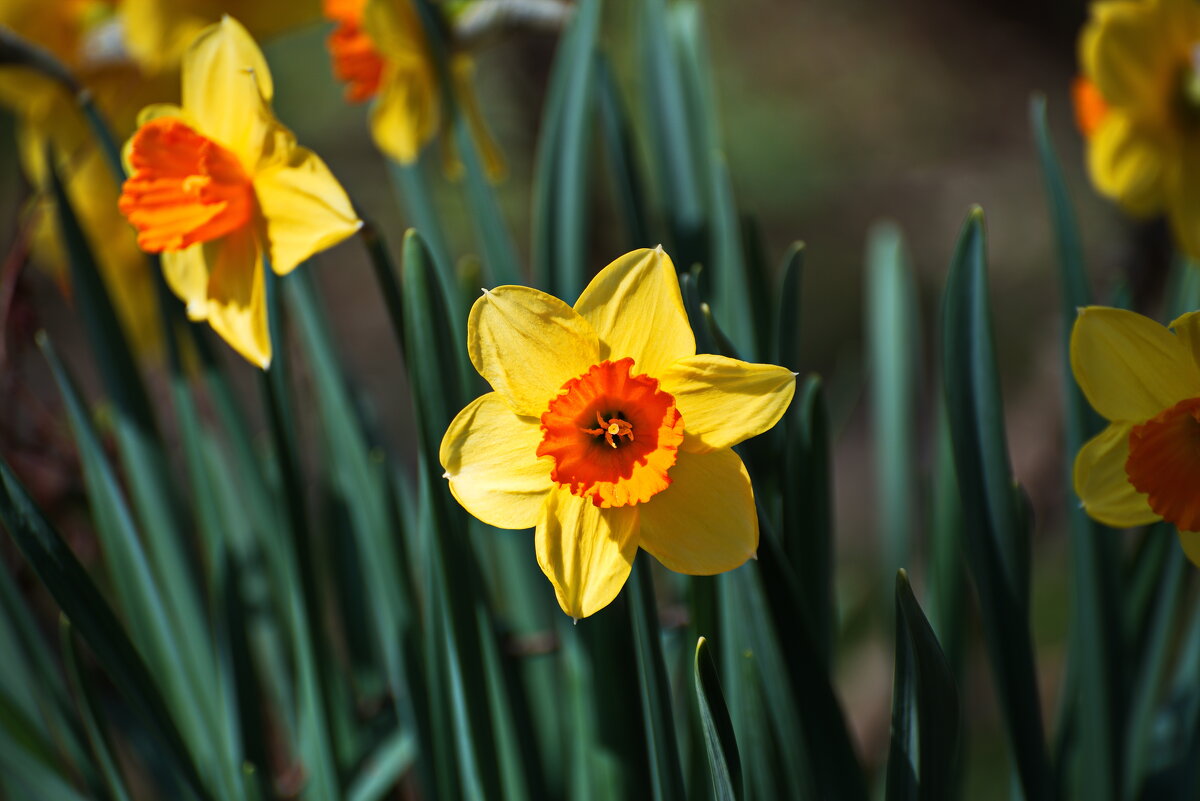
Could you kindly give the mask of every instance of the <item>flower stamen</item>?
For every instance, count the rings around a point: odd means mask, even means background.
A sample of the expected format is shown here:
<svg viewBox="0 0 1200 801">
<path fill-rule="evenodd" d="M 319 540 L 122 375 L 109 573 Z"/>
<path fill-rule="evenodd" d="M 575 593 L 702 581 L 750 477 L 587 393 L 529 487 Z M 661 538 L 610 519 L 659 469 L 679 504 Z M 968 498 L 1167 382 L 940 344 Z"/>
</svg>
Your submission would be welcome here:
<svg viewBox="0 0 1200 801">
<path fill-rule="evenodd" d="M 634 442 L 634 437 L 632 424 L 616 415 L 612 416 L 606 421 L 598 409 L 595 416 L 600 427 L 595 429 L 580 428 L 585 432 L 595 437 L 604 436 L 608 444 L 613 448 L 617 448 L 621 437 L 628 437 L 628 442 Z"/>
</svg>

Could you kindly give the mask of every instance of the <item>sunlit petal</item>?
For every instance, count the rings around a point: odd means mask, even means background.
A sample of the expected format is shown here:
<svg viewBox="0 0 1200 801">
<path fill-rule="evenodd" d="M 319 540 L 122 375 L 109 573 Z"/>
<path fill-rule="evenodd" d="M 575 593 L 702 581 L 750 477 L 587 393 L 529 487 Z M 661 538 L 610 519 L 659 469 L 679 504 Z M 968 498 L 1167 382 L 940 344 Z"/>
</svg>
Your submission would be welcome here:
<svg viewBox="0 0 1200 801">
<path fill-rule="evenodd" d="M 755 555 L 758 545 L 759 532 L 753 492 L 748 474 L 740 458 L 728 448 L 705 453 L 679 452 L 677 463 L 671 472 L 672 486 L 638 507 L 641 514 L 639 544 L 671 570 L 686 574 L 709 575 L 733 569 Z"/>
<path fill-rule="evenodd" d="M 362 225 L 346 193 L 322 160 L 307 148 L 296 147 L 290 153 L 286 164 L 255 175 L 254 188 L 266 226 L 266 234 L 271 266 L 277 274 L 286 274 L 309 257 L 342 241 L 358 230 Z"/>
<path fill-rule="evenodd" d="M 600 509 L 588 501 L 563 490 L 554 490 L 549 494 L 544 518 L 536 527 L 535 542 L 539 565 L 554 587 L 563 612 L 576 619 L 586 617 L 606 606 L 617 596 L 629 575 L 637 549 L 636 531 L 639 507 Z"/>
<path fill-rule="evenodd" d="M 602 358 L 620 359 L 629 356 L 635 359 L 634 371 L 656 376 L 671 363 L 695 353 L 695 340 L 684 309 L 677 276 L 671 259 L 660 248 L 633 251 L 615 260 L 598 273 L 583 291 L 574 307 L 589 323 L 600 338 Z"/>
<path fill-rule="evenodd" d="M 1129 437 L 1132 426 L 1128 424 L 1112 424 L 1082 447 L 1077 455 L 1074 467 L 1074 486 L 1084 508 L 1090 516 L 1110 526 L 1121 528 L 1143 525 L 1161 519 L 1150 508 L 1146 495 L 1138 492 L 1128 480 L 1125 468 L 1129 453 Z"/>
<path fill-rule="evenodd" d="M 1108 420 L 1140 422 L 1186 398 L 1200 395 L 1200 371 L 1184 343 L 1156 322 L 1130 311 L 1101 307 L 1088 307 L 1080 310 L 1072 332 L 1070 347 L 1071 363 L 1077 381 L 1093 407 Z"/>
<path fill-rule="evenodd" d="M 579 314 L 560 300 L 536 289 L 520 286 L 502 286 L 483 294 L 472 307 L 468 323 L 468 347 L 471 360 L 476 369 L 508 402 L 514 411 L 527 416 L 540 417 L 566 381 L 585 372 L 598 361 L 599 348 L 595 332 Z"/>
<path fill-rule="evenodd" d="M 795 375 L 785 368 L 772 365 L 749 363 L 717 355 L 699 354 L 674 362 L 659 374 L 660 388 L 674 397 L 684 422 L 684 450 L 700 451 L 727 448 L 770 429 L 781 417 L 792 400 L 795 388 Z"/>
<path fill-rule="evenodd" d="M 457 415 L 442 439 L 439 457 L 454 496 L 472 515 L 495 527 L 517 529 L 534 527 L 541 517 L 546 498 L 552 487 L 549 460 L 538 458 L 535 452 L 543 434 L 536 419 L 516 416 L 498 393 L 492 392 L 479 397 Z"/>
</svg>

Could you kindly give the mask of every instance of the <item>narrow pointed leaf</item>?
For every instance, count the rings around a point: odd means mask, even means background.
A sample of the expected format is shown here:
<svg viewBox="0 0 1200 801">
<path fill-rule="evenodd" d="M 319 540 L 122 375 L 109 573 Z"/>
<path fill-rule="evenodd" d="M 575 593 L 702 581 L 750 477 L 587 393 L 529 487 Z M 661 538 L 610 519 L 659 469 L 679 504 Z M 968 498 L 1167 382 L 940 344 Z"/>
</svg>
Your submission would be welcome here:
<svg viewBox="0 0 1200 801">
<path fill-rule="evenodd" d="M 941 334 L 946 400 L 967 534 L 965 552 L 979 598 L 985 638 L 1018 772 L 1027 801 L 1042 801 L 1055 795 L 1046 749 L 1029 622 L 1029 599 L 1021 590 L 1029 585 L 1021 543 L 1027 540 L 1022 521 L 1007 450 L 987 288 L 986 257 L 982 210 L 974 209 L 967 218 L 954 255 L 943 301 Z"/>
<path fill-rule="evenodd" d="M 740 758 L 731 720 L 722 693 L 715 665 L 707 647 L 705 638 L 701 637 L 696 646 L 693 676 L 710 770 L 716 798 L 720 801 L 739 801 L 743 796 L 742 771 Z"/>
</svg>

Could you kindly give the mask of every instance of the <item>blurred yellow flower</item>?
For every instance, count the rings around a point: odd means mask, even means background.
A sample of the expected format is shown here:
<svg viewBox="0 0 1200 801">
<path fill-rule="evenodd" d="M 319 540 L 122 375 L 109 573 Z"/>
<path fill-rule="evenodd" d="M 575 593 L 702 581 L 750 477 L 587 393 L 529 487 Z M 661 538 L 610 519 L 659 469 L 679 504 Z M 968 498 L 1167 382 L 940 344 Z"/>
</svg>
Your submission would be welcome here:
<svg viewBox="0 0 1200 801">
<path fill-rule="evenodd" d="M 731 447 L 774 426 L 790 403 L 795 389 L 795 375 L 782 367 L 748 363 L 716 355 L 697 355 L 672 261 L 661 249 L 633 251 L 610 264 L 593 279 L 574 306 L 532 288 L 505 285 L 484 294 L 471 309 L 467 331 L 471 362 L 494 390 L 473 401 L 452 421 L 441 443 L 440 458 L 453 495 L 470 513 L 492 526 L 515 529 L 534 527 L 538 564 L 554 586 L 561 609 L 576 620 L 609 605 L 624 584 L 639 546 L 676 572 L 705 575 L 731 570 L 757 553 L 758 529 L 753 492 L 746 469 Z"/>
<path fill-rule="evenodd" d="M 16 113 L 18 150 L 22 169 L 35 192 L 31 207 L 31 260 L 54 277 L 61 286 L 68 286 L 65 255 L 55 210 L 50 199 L 50 174 L 46 160 L 48 147 L 55 156 L 55 166 L 129 338 L 141 353 L 152 352 L 159 336 L 152 277 L 145 259 L 115 206 L 119 186 L 85 122 L 73 97 L 53 79 L 26 67 L 7 65 L 0 69 L 0 103 Z M 11 0 L 0 5 L 0 22 L 22 37 L 46 48 L 93 92 L 97 103 L 116 127 L 131 131 L 137 108 L 162 90 L 162 82 L 146 80 L 133 63 L 96 45 L 106 27 L 115 23 L 111 4 L 75 0 Z"/>
<path fill-rule="evenodd" d="M 324 15 L 338 25 L 327 40 L 336 78 L 346 83 L 346 98 L 353 103 L 375 98 L 369 117 L 374 142 L 387 156 L 403 164 L 415 163 L 423 147 L 442 131 L 442 113 L 436 67 L 420 20 L 411 0 L 324 0 Z M 495 180 L 504 173 L 504 160 L 484 124 L 471 83 L 474 64 L 466 54 L 455 52 L 450 55 L 452 90 L 483 159 L 487 174 Z M 453 154 L 452 137 L 444 136 L 447 153 Z M 452 173 L 460 168 L 452 154 L 449 160 Z"/>
<path fill-rule="evenodd" d="M 182 107 L 161 104 L 143 109 L 140 127 L 125 147 L 130 174 L 119 200 L 120 209 L 138 231 L 138 243 L 145 251 L 161 253 L 166 281 L 185 302 L 191 319 L 205 320 L 245 358 L 265 369 L 271 358 L 264 294 L 263 256 L 277 274 L 286 274 L 310 256 L 347 238 L 361 226 L 346 194 L 318 156 L 295 143 L 294 136 L 274 118 L 270 105 L 274 86 L 264 58 L 247 31 L 229 16 L 200 33 L 183 58 Z"/>
<path fill-rule="evenodd" d="M 1070 353 L 1074 375 L 1088 401 L 1111 425 L 1081 448 L 1074 466 L 1074 487 L 1089 515 L 1107 525 L 1124 528 L 1164 520 L 1176 525 L 1184 550 L 1192 561 L 1200 566 L 1200 443 L 1200 311 L 1185 315 L 1172 322 L 1173 333 L 1156 322 L 1133 312 L 1102 307 L 1082 308 L 1072 330 Z"/>
<path fill-rule="evenodd" d="M 1092 181 L 1101 193 L 1119 202 L 1129 213 L 1142 216 L 1166 212 L 1179 245 L 1193 258 L 1200 258 L 1200 5 L 1193 0 L 1106 0 L 1092 4 L 1091 18 L 1080 35 L 1079 50 L 1082 78 L 1075 86 L 1077 117 L 1088 140 L 1087 161 Z"/>
</svg>

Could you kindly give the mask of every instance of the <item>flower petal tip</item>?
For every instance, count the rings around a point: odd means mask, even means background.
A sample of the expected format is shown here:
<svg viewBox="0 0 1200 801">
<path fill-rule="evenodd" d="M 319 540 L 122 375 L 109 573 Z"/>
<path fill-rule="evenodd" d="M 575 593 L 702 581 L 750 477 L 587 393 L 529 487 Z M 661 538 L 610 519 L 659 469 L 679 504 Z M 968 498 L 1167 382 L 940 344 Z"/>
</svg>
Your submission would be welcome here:
<svg viewBox="0 0 1200 801">
<path fill-rule="evenodd" d="M 451 478 L 451 473 L 447 470 L 442 474 L 442 478 L 447 479 Z"/>
</svg>

